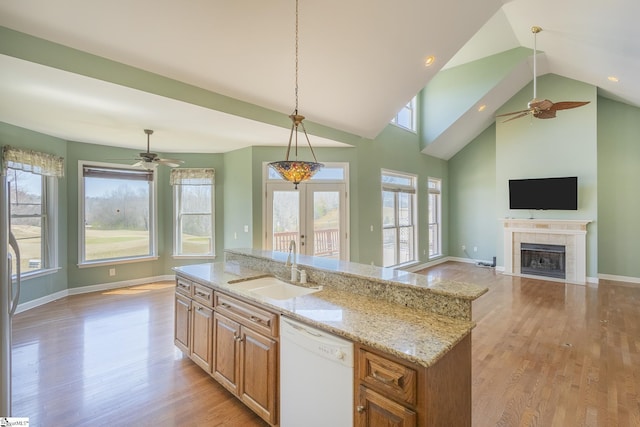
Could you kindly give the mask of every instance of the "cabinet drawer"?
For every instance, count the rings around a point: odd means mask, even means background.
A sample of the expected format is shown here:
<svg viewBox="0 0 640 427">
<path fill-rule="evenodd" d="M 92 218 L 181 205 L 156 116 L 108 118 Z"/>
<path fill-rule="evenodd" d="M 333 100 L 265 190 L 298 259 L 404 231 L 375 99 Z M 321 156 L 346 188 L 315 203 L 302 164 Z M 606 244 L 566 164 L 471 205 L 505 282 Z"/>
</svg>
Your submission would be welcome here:
<svg viewBox="0 0 640 427">
<path fill-rule="evenodd" d="M 406 365 L 370 352 L 361 348 L 359 351 L 358 370 L 359 379 L 363 382 L 379 390 L 383 391 L 387 395 L 398 399 L 411 405 L 417 404 L 417 371 Z"/>
<path fill-rule="evenodd" d="M 223 313 L 233 319 L 248 327 L 271 336 L 276 337 L 278 332 L 277 329 L 277 315 L 227 295 L 215 291 L 215 303 L 214 307 L 218 312 Z"/>
<path fill-rule="evenodd" d="M 193 299 L 208 307 L 213 307 L 213 298 L 214 292 L 212 289 L 194 282 L 192 291 L 193 293 Z"/>
<path fill-rule="evenodd" d="M 176 277 L 176 291 L 181 293 L 184 295 L 191 297 L 192 295 L 193 282 L 192 282 L 181 277 Z"/>
</svg>

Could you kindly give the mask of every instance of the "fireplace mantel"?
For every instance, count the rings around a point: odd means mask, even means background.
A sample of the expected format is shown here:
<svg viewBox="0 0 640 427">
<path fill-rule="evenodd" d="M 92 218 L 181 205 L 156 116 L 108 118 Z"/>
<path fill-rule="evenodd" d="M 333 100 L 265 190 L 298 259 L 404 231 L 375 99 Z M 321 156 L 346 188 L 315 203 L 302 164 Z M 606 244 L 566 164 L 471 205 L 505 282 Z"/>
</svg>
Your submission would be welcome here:
<svg viewBox="0 0 640 427">
<path fill-rule="evenodd" d="M 566 282 L 581 284 L 586 284 L 586 242 L 587 226 L 592 220 L 529 219 L 519 219 L 507 218 L 502 220 L 504 232 L 504 274 L 522 276 L 520 269 L 520 243 L 538 243 L 564 245 L 566 249 Z M 543 277 L 539 278 L 549 280 Z"/>
</svg>

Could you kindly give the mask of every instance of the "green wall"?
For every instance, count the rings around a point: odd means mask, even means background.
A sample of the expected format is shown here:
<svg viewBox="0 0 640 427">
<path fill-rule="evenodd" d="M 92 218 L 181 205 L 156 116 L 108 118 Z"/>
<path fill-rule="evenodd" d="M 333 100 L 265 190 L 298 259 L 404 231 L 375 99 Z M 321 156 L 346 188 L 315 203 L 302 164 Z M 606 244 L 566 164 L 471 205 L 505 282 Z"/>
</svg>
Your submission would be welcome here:
<svg viewBox="0 0 640 427">
<path fill-rule="evenodd" d="M 449 256 L 474 259 L 479 261 L 490 262 L 496 254 L 496 240 L 499 230 L 497 218 L 496 195 L 496 132 L 495 125 L 491 125 L 471 143 L 449 160 L 449 213 Z M 464 244 L 467 250 L 461 250 Z"/>
<path fill-rule="evenodd" d="M 604 98 L 598 98 L 598 190 L 598 228 L 599 232 L 598 245 L 598 272 L 604 274 L 640 278 L 640 220 L 640 148 L 640 109 Z"/>
</svg>

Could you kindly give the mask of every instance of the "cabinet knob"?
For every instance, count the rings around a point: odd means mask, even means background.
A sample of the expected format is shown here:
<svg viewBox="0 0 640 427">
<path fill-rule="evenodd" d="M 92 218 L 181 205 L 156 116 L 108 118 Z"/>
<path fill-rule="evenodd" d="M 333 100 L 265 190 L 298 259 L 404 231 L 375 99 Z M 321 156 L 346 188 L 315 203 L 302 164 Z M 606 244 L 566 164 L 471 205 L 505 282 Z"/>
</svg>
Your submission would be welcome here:
<svg viewBox="0 0 640 427">
<path fill-rule="evenodd" d="M 356 408 L 356 409 L 358 413 L 362 413 L 366 411 L 366 410 L 365 406 L 359 405 Z"/>
</svg>

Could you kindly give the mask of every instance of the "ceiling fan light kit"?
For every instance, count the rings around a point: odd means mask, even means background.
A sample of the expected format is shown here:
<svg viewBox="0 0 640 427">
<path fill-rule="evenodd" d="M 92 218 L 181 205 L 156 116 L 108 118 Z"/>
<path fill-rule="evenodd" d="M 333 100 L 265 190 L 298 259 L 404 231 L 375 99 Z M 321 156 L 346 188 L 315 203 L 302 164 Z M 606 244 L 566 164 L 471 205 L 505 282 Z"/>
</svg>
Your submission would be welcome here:
<svg viewBox="0 0 640 427">
<path fill-rule="evenodd" d="M 295 189 L 297 189 L 299 183 L 310 179 L 325 165 L 318 163 L 305 128 L 303 122 L 305 116 L 298 114 L 298 8 L 298 0 L 296 0 L 295 21 L 295 108 L 293 112 L 289 117 L 292 121 L 292 123 L 285 160 L 268 163 L 284 180 L 294 183 Z M 301 128 L 314 160 L 313 162 L 305 161 L 301 161 L 297 159 L 298 149 L 298 136 L 299 128 Z M 295 140 L 295 160 L 289 160 L 292 143 Z"/>
<path fill-rule="evenodd" d="M 556 111 L 575 108 L 591 103 L 589 101 L 565 101 L 554 103 L 547 99 L 541 100 L 537 98 L 537 34 L 542 32 L 542 28 L 538 26 L 532 26 L 531 31 L 534 35 L 533 77 L 533 99 L 527 105 L 528 109 L 497 115 L 496 117 L 514 116 L 502 122 L 506 122 L 530 115 L 539 119 L 545 119 L 556 118 Z"/>
<path fill-rule="evenodd" d="M 150 152 L 150 137 L 154 131 L 150 129 L 145 129 L 144 132 L 147 136 L 147 151 L 139 154 L 139 161 L 134 164 L 135 167 L 140 166 L 144 168 L 149 170 L 154 169 L 159 165 L 164 165 L 170 167 L 178 167 L 185 162 L 181 161 L 183 160 L 164 158 L 159 158 L 157 154 Z"/>
</svg>

